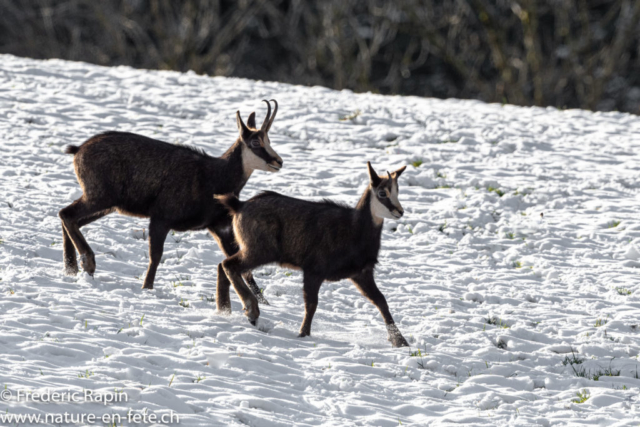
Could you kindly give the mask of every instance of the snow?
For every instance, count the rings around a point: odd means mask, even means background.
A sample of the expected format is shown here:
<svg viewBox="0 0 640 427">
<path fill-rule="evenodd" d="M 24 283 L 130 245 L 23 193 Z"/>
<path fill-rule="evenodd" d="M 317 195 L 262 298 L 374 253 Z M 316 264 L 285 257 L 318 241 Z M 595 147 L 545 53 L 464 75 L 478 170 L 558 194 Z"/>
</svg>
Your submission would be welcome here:
<svg viewBox="0 0 640 427">
<path fill-rule="evenodd" d="M 640 419 L 640 361 L 640 119 L 628 114 L 504 106 L 471 101 L 394 97 L 171 72 L 110 68 L 58 60 L 40 61 L 0 55 L 0 383 L 14 394 L 14 400 L 0 403 L 0 414 L 85 413 L 178 413 L 181 426 L 446 425 L 636 425 Z M 323 284 L 311 338 L 295 338 L 303 315 L 301 273 L 267 265 L 253 272 L 271 305 L 262 307 L 258 327 L 252 327 L 241 313 L 241 304 L 232 293 L 232 316 L 215 314 L 216 266 L 224 257 L 205 231 L 169 234 L 153 292 L 140 290 L 147 265 L 146 220 L 112 214 L 82 229 L 96 254 L 97 274 L 67 277 L 62 274 L 61 225 L 56 213 L 82 194 L 64 147 L 106 130 L 130 131 L 175 143 L 190 144 L 220 156 L 236 138 L 235 112 L 265 114 L 262 99 L 277 98 L 280 108 L 269 137 L 285 165 L 277 175 L 256 171 L 241 194 L 244 199 L 267 189 L 307 199 L 330 198 L 354 205 L 367 185 L 366 160 L 381 172 L 409 164 L 400 181 L 400 200 L 406 213 L 400 222 L 385 220 L 377 281 L 410 348 L 392 349 L 380 314 L 348 281 Z M 128 402 L 47 404 L 15 400 L 16 392 L 86 390 L 97 392 L 118 390 L 127 394 Z M 585 389 L 590 397 L 583 403 L 572 402 Z M 592 376 L 609 369 L 620 376 Z M 562 363 L 576 357 L 582 364 Z"/>
</svg>

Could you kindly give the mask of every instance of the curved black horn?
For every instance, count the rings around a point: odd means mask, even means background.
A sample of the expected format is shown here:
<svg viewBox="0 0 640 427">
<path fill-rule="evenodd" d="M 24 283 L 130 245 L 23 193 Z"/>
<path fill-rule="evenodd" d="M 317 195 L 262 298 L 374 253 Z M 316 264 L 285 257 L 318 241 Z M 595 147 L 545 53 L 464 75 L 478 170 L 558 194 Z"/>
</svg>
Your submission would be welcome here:
<svg viewBox="0 0 640 427">
<path fill-rule="evenodd" d="M 261 131 L 262 130 L 266 132 L 270 126 L 269 121 L 271 114 L 271 107 L 269 101 L 263 99 L 264 102 L 267 103 L 268 109 L 267 114 L 265 118 L 261 127 Z"/>
<path fill-rule="evenodd" d="M 274 120 L 276 116 L 278 109 L 278 104 L 276 100 L 274 99 L 269 100 L 273 102 L 274 102 L 275 106 L 273 113 L 273 114 L 270 118 L 269 123 L 266 130 L 267 132 L 269 131 Z"/>
<path fill-rule="evenodd" d="M 387 171 L 388 179 L 391 180 L 391 173 L 390 175 L 389 171 Z"/>
</svg>

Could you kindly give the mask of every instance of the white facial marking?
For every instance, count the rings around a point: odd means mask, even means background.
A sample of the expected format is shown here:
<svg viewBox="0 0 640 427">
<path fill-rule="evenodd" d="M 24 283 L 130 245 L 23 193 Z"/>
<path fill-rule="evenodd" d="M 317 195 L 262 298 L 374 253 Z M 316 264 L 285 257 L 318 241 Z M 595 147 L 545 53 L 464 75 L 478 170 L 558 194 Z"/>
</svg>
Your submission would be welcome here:
<svg viewBox="0 0 640 427">
<path fill-rule="evenodd" d="M 243 144 L 242 149 L 242 157 L 243 169 L 246 175 L 250 174 L 255 170 L 262 170 L 266 171 L 270 170 L 265 161 L 253 153 L 251 149 Z"/>
<path fill-rule="evenodd" d="M 391 211 L 383 204 L 378 200 L 377 193 L 380 190 L 374 189 L 371 190 L 371 204 L 370 202 L 372 216 L 373 216 L 377 223 L 381 223 L 384 218 L 389 219 L 400 219 L 402 208 L 398 199 L 398 189 L 397 182 L 393 182 L 391 191 L 385 190 L 387 196 L 394 207 L 393 211 Z"/>
<path fill-rule="evenodd" d="M 276 172 L 280 169 L 279 167 L 271 166 L 264 160 L 258 156 L 247 146 L 243 143 L 242 148 L 242 156 L 243 168 L 246 176 L 250 175 L 255 170 L 261 170 L 271 172 Z M 270 155 L 281 161 L 281 159 L 270 146 L 270 142 L 266 136 L 264 142 L 265 143 L 264 147 L 269 155 Z"/>
<path fill-rule="evenodd" d="M 387 208 L 386 206 L 381 203 L 378 199 L 376 194 L 377 190 L 372 188 L 371 193 L 371 204 L 370 202 L 372 216 L 376 219 L 379 224 L 384 218 L 389 219 L 397 219 Z"/>
</svg>

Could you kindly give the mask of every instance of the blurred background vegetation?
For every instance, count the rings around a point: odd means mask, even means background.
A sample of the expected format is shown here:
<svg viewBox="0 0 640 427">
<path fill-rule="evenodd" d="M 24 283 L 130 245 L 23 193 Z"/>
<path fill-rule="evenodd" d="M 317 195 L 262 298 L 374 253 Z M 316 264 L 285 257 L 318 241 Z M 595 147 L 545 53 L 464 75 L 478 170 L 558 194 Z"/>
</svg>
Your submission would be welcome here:
<svg viewBox="0 0 640 427">
<path fill-rule="evenodd" d="M 0 0 L 0 52 L 37 58 L 61 58 L 105 65 L 130 65 L 134 67 L 195 71 L 200 74 L 234 76 L 381 93 L 439 97 L 474 98 L 492 102 L 640 113 L 640 0 L 357 0 L 111 0 Z"/>
</svg>

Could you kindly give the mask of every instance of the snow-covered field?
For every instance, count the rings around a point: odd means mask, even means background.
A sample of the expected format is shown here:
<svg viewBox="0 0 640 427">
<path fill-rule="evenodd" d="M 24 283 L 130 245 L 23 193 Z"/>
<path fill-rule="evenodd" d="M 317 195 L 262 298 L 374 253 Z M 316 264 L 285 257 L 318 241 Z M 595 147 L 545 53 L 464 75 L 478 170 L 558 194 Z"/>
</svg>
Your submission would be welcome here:
<svg viewBox="0 0 640 427">
<path fill-rule="evenodd" d="M 29 60 L 0 54 L 0 387 L 13 393 L 13 400 L 0 402 L 0 414 L 121 414 L 127 426 L 126 413 L 179 414 L 180 426 L 445 425 L 638 425 L 640 416 L 640 119 L 626 114 L 489 105 L 480 102 L 393 97 L 179 73 L 100 67 L 81 63 Z M 236 140 L 235 112 L 265 114 L 263 98 L 276 98 L 281 106 L 270 134 L 273 147 L 283 158 L 285 166 L 279 174 L 255 172 L 242 194 L 244 199 L 266 189 L 309 199 L 331 198 L 354 205 L 367 183 L 366 160 L 381 172 L 409 164 L 400 181 L 400 200 L 407 213 L 400 221 L 385 221 L 377 280 L 411 349 L 390 347 L 380 313 L 347 281 L 323 284 L 312 338 L 295 338 L 303 315 L 301 273 L 270 265 L 253 272 L 271 305 L 263 307 L 258 329 L 246 322 L 236 295 L 232 294 L 233 316 L 218 316 L 215 310 L 216 265 L 224 258 L 206 231 L 169 234 L 153 292 L 140 290 L 147 265 L 146 220 L 112 214 L 82 229 L 97 258 L 96 275 L 63 276 L 59 210 L 81 195 L 65 145 L 78 144 L 99 131 L 126 130 L 175 143 L 194 145 L 218 156 Z M 112 404 L 17 402 L 18 392 L 124 391 L 129 401 Z"/>
</svg>

